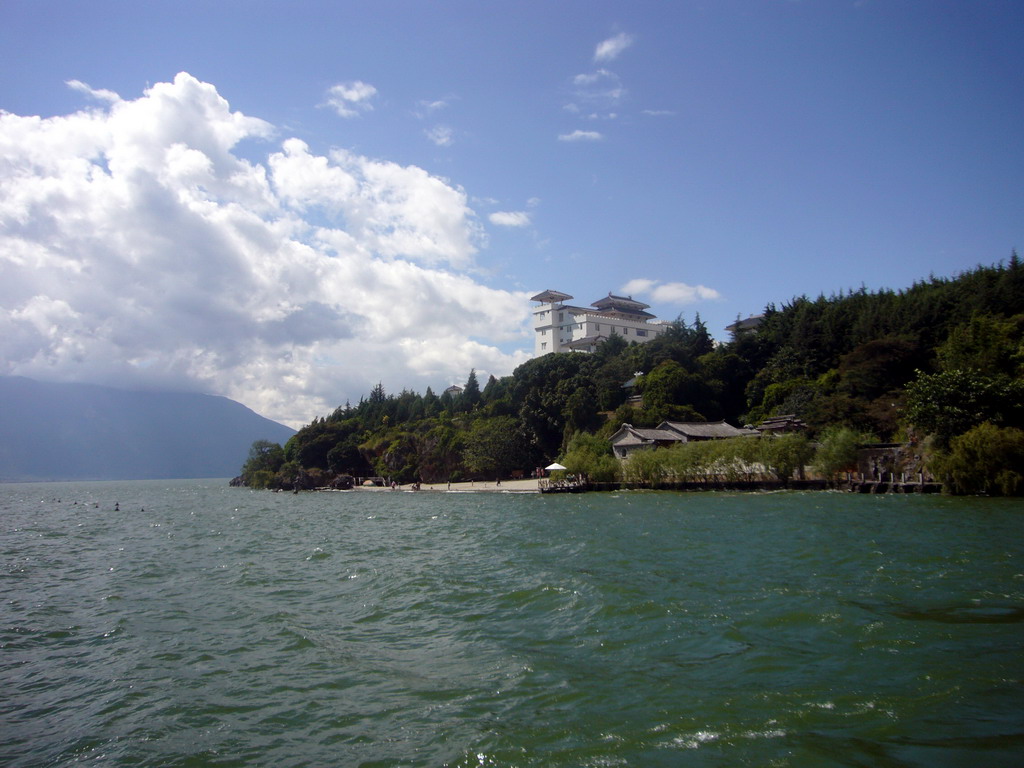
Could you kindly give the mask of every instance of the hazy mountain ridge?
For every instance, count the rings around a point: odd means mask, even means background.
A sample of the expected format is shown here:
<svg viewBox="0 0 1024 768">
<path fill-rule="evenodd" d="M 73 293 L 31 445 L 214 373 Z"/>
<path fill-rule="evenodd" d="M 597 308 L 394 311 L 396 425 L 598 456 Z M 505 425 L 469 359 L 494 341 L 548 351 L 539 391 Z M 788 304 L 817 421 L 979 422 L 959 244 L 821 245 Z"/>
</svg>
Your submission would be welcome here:
<svg viewBox="0 0 1024 768">
<path fill-rule="evenodd" d="M 130 391 L 95 385 L 41 382 L 21 377 L 0 377 L 0 481 L 115 479 L 153 479 L 234 476 L 254 439 L 285 442 L 295 431 L 259 415 L 239 403 L 223 397 L 191 393 Z"/>
</svg>

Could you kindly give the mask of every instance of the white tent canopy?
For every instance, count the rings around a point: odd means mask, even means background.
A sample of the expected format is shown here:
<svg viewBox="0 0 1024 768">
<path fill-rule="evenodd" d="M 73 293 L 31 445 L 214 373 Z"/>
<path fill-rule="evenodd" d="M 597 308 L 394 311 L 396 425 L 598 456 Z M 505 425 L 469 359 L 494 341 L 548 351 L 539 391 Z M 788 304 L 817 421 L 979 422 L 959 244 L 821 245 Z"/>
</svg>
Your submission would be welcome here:
<svg viewBox="0 0 1024 768">
<path fill-rule="evenodd" d="M 545 470 L 566 470 L 567 468 L 559 463 L 553 463 L 545 468 Z"/>
</svg>

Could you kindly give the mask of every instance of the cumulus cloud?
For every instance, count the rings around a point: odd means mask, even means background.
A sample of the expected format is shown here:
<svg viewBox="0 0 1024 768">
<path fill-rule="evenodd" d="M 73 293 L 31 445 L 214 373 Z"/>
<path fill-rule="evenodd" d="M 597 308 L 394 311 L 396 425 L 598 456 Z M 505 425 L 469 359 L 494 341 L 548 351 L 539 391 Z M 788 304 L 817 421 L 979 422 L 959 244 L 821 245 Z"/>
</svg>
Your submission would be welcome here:
<svg viewBox="0 0 1024 768">
<path fill-rule="evenodd" d="M 530 223 L 530 217 L 528 213 L 524 212 L 499 211 L 490 214 L 489 221 L 497 226 L 512 227 L 527 227 Z"/>
<path fill-rule="evenodd" d="M 474 258 L 485 237 L 464 191 L 420 168 L 371 159 L 341 149 L 319 155 L 297 138 L 273 144 L 274 126 L 231 109 L 215 87 L 183 73 L 133 99 L 103 97 L 104 106 L 47 119 L 0 112 L 0 373 L 46 379 L 207 391 L 229 396 L 272 418 L 297 426 L 349 399 L 356 400 L 380 380 L 390 388 L 435 386 L 465 377 L 471 367 L 503 376 L 526 358 L 526 353 L 501 351 L 526 339 L 526 294 L 490 289 L 473 280 Z M 244 139 L 266 142 L 268 153 L 264 161 L 242 159 L 234 149 Z"/>
<path fill-rule="evenodd" d="M 370 101 L 377 93 L 377 89 L 373 86 L 358 80 L 345 83 L 336 84 L 327 90 L 325 104 L 334 109 L 337 114 L 344 118 L 350 118 L 358 116 L 362 112 L 373 110 Z"/>
<path fill-rule="evenodd" d="M 659 281 L 643 278 L 639 278 L 627 282 L 620 290 L 629 295 L 640 295 L 649 296 L 651 300 L 661 304 L 675 304 L 679 305 L 695 303 L 699 301 L 720 299 L 721 295 L 717 290 L 702 285 L 692 286 L 685 283 L 675 282 L 663 283 Z"/>
<path fill-rule="evenodd" d="M 603 41 L 596 46 L 594 57 L 594 62 L 610 61 L 616 58 L 627 48 L 634 42 L 634 37 L 626 33 L 620 33 Z"/>
<path fill-rule="evenodd" d="M 585 141 L 595 141 L 600 140 L 604 137 L 600 132 L 594 131 L 586 131 L 578 129 L 570 133 L 558 135 L 558 140 L 568 142 Z"/>
</svg>

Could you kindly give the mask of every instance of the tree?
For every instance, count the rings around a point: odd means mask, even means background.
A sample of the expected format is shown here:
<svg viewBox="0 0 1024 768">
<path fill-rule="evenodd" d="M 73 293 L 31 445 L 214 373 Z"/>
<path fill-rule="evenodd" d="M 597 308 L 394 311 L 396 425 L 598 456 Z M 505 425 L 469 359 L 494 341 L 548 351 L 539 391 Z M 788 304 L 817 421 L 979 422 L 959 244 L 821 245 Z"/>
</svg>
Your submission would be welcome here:
<svg viewBox="0 0 1024 768">
<path fill-rule="evenodd" d="M 977 314 L 966 324 L 953 328 L 947 339 L 935 352 L 943 370 L 970 369 L 989 375 L 1001 374 L 1014 375 L 1024 363 L 1024 351 L 1022 335 L 1024 328 L 1024 316 L 1019 315 L 1007 320 L 990 315 Z"/>
<path fill-rule="evenodd" d="M 549 354 L 529 361 L 521 365 L 512 373 L 511 399 L 530 442 L 535 456 L 551 457 L 560 453 L 564 437 L 565 413 L 568 399 L 578 388 L 591 386 L 595 361 L 592 355 L 574 354 Z"/>
<path fill-rule="evenodd" d="M 629 345 L 623 336 L 617 334 L 614 334 L 597 345 L 594 355 L 599 365 L 602 364 L 621 355 Z"/>
<path fill-rule="evenodd" d="M 791 479 L 796 472 L 803 473 L 803 468 L 810 462 L 814 455 L 814 450 L 809 440 L 803 434 L 786 434 L 761 439 L 763 462 L 778 479 L 785 482 Z"/>
<path fill-rule="evenodd" d="M 484 404 L 488 404 L 493 400 L 500 396 L 502 388 L 498 379 L 492 374 L 490 374 L 487 382 L 483 389 L 481 397 Z"/>
<path fill-rule="evenodd" d="M 571 435 L 580 431 L 592 431 L 598 428 L 602 422 L 599 413 L 597 400 L 590 387 L 579 387 L 567 399 L 563 413 L 566 434 Z"/>
<path fill-rule="evenodd" d="M 905 413 L 910 423 L 937 438 L 940 449 L 948 446 L 952 438 L 988 420 L 996 425 L 1019 426 L 1024 410 L 1024 381 L 1011 379 L 1005 376 L 986 376 L 976 371 L 955 369 L 927 375 L 918 371 L 917 378 L 906 387 Z"/>
<path fill-rule="evenodd" d="M 468 413 L 476 409 L 481 404 L 481 392 L 475 371 L 473 368 L 468 377 L 467 381 L 458 401 L 458 406 L 460 410 Z"/>
<path fill-rule="evenodd" d="M 707 412 L 717 413 L 720 409 L 714 398 L 714 393 L 709 384 L 701 375 L 691 372 L 681 364 L 673 360 L 665 360 L 640 380 L 645 409 L 662 415 L 668 420 L 705 421 Z"/>
<path fill-rule="evenodd" d="M 250 448 L 245 468 L 250 471 L 270 470 L 276 472 L 284 461 L 284 452 L 280 445 L 269 440 L 261 439 L 253 442 Z"/>
<path fill-rule="evenodd" d="M 925 363 L 924 358 L 916 342 L 902 336 L 888 336 L 861 344 L 841 357 L 838 370 L 840 375 L 839 392 L 869 401 L 903 386 L 913 377 L 913 371 Z"/>
<path fill-rule="evenodd" d="M 950 453 L 935 458 L 933 465 L 945 491 L 954 494 L 981 494 L 1011 496 L 1024 494 L 1024 430 L 1010 427 L 1004 429 L 986 421 L 952 440 Z"/>
<path fill-rule="evenodd" d="M 856 470 L 858 446 L 870 441 L 870 437 L 848 427 L 837 425 L 833 425 L 826 428 L 819 439 L 819 446 L 815 454 L 813 465 L 815 470 L 824 477 L 834 479 L 842 472 Z"/>
<path fill-rule="evenodd" d="M 668 475 L 667 466 L 664 456 L 670 449 L 642 449 L 631 452 L 628 460 L 622 465 L 621 471 L 624 482 L 645 485 L 654 485 L 665 481 Z"/>
<path fill-rule="evenodd" d="M 460 478 L 462 469 L 465 432 L 456 429 L 447 423 L 440 423 L 432 427 L 420 440 L 418 459 L 420 479 L 426 482 L 436 482 Z"/>
<path fill-rule="evenodd" d="M 356 435 L 352 434 L 335 444 L 327 454 L 327 465 L 329 470 L 337 474 L 344 474 L 357 476 L 369 474 L 370 468 L 359 449 L 359 440 Z"/>
<path fill-rule="evenodd" d="M 487 419 L 479 419 L 473 423 L 466 438 L 464 459 L 467 470 L 477 476 L 508 477 L 513 470 L 524 468 L 521 463 L 524 457 L 528 455 L 527 446 L 518 422 L 515 418 L 506 416 Z"/>
<path fill-rule="evenodd" d="M 558 460 L 570 472 L 583 475 L 595 482 L 612 482 L 618 479 L 619 463 L 612 453 L 610 441 L 583 432 L 575 434 L 569 442 L 567 452 Z"/>
<path fill-rule="evenodd" d="M 423 397 L 423 409 L 424 417 L 429 419 L 437 417 L 442 410 L 440 400 L 429 386 L 428 386 Z"/>
<path fill-rule="evenodd" d="M 274 476 L 285 462 L 285 456 L 283 448 L 278 444 L 268 440 L 262 439 L 253 442 L 246 461 L 242 469 L 241 475 L 245 484 L 255 488 L 265 488 L 269 486 Z"/>
</svg>

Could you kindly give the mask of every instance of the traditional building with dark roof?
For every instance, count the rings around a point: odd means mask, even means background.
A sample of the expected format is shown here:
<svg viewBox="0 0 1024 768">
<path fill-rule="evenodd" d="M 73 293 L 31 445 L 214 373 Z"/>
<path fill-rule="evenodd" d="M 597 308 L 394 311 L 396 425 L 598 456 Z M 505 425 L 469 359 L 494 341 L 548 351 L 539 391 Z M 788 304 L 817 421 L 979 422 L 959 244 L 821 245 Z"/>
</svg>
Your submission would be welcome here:
<svg viewBox="0 0 1024 768">
<path fill-rule="evenodd" d="M 665 421 L 653 429 L 637 428 L 624 423 L 610 439 L 614 455 L 620 459 L 625 459 L 636 450 L 670 446 L 678 443 L 738 437 L 753 437 L 759 434 L 758 430 L 734 427 L 724 421 L 712 422 L 675 422 Z"/>
</svg>

